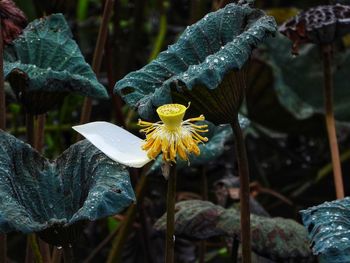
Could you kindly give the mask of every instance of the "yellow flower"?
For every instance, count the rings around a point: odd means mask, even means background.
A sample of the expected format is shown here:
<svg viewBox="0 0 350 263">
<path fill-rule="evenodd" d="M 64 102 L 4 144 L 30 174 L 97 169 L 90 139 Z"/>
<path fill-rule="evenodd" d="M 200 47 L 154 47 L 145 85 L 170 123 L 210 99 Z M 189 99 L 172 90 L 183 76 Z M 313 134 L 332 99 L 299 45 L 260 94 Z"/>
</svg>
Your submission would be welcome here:
<svg viewBox="0 0 350 263">
<path fill-rule="evenodd" d="M 149 158 L 154 159 L 162 152 L 164 161 L 169 162 L 176 162 L 177 153 L 182 160 L 188 161 L 188 155 L 192 153 L 198 156 L 200 154 L 200 150 L 198 146 L 199 143 L 203 143 L 208 141 L 208 138 L 202 136 L 199 134 L 207 132 L 207 125 L 195 125 L 193 122 L 206 120 L 203 115 L 183 121 L 183 118 L 187 109 L 184 105 L 178 104 L 167 104 L 157 108 L 157 112 L 161 120 L 161 121 L 154 123 L 139 120 L 138 124 L 143 127 L 140 131 L 146 134 L 145 142 L 141 148 L 146 151 Z"/>
</svg>

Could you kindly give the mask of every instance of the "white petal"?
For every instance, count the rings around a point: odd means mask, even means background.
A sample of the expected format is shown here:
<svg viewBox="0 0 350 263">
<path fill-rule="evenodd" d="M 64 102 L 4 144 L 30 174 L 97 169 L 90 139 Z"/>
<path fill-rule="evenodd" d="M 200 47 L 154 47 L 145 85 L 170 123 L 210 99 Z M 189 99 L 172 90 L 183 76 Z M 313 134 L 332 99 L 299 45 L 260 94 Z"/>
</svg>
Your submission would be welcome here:
<svg viewBox="0 0 350 263">
<path fill-rule="evenodd" d="M 120 127 L 110 123 L 106 122 L 92 122 L 87 124 L 71 127 L 76 131 L 81 134 L 100 150 L 110 158 L 115 161 L 124 165 L 132 167 L 139 168 L 143 166 L 152 160 L 147 157 L 147 153 L 141 147 L 143 143 L 143 140 L 134 135 Z"/>
</svg>

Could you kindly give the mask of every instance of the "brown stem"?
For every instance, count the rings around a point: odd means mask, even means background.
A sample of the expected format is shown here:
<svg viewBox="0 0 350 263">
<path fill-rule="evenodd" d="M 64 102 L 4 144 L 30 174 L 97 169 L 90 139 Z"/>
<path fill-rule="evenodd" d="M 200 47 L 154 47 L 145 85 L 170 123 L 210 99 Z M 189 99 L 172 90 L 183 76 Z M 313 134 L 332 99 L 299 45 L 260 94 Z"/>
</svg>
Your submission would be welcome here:
<svg viewBox="0 0 350 263">
<path fill-rule="evenodd" d="M 99 31 L 96 45 L 93 58 L 92 64 L 92 68 L 96 75 L 99 73 L 101 66 L 104 48 L 106 41 L 108 29 L 108 25 L 113 9 L 113 0 L 106 0 L 105 3 L 102 20 Z M 87 123 L 90 119 L 92 104 L 92 99 L 90 98 L 85 98 L 84 103 L 82 109 L 82 113 L 80 121 L 80 125 L 81 124 Z M 78 135 L 78 140 L 82 139 L 81 135 Z"/>
<path fill-rule="evenodd" d="M 39 115 L 37 123 L 37 128 L 35 128 L 35 119 L 34 115 L 27 113 L 26 116 L 27 136 L 27 140 L 30 145 L 38 151 L 41 152 L 43 146 L 43 142 L 45 126 L 45 115 Z M 33 255 L 36 257 L 36 261 L 51 262 L 51 258 L 49 245 L 41 239 L 37 240 L 35 234 L 30 234 L 28 241 L 28 247 L 29 243 L 33 251 Z M 30 253 L 26 255 L 29 259 Z M 28 253 L 28 248 L 27 251 Z"/>
<path fill-rule="evenodd" d="M 235 141 L 235 156 L 237 161 L 240 183 L 240 207 L 241 231 L 242 253 L 242 263 L 251 263 L 251 242 L 250 219 L 250 206 L 249 201 L 250 197 L 249 180 L 249 170 L 246 149 L 243 135 L 238 120 L 238 116 L 235 116 L 231 125 L 233 130 Z"/>
<path fill-rule="evenodd" d="M 38 237 L 38 242 L 40 250 L 41 256 L 42 254 L 43 262 L 48 263 L 52 262 L 51 261 L 51 254 L 49 244 L 39 238 Z"/>
<path fill-rule="evenodd" d="M 33 256 L 35 260 L 35 263 L 42 263 L 44 262 L 41 254 L 39 246 L 37 242 L 36 236 L 34 233 L 27 235 L 27 240 L 26 261 L 24 262 L 32 262 L 31 259 Z"/>
<path fill-rule="evenodd" d="M 113 243 L 112 248 L 108 257 L 107 263 L 114 263 L 121 262 L 122 258 L 122 252 L 126 241 L 136 217 L 137 206 L 134 202 L 128 209 L 126 213 L 125 219 L 122 223 L 119 231 Z M 146 175 L 153 162 L 148 164 L 144 167 L 140 176 L 140 179 L 137 185 L 136 190 L 136 200 L 141 203 L 144 196 L 148 180 L 148 176 Z"/>
<path fill-rule="evenodd" d="M 52 254 L 51 263 L 60 263 L 62 258 L 62 249 L 57 249 L 59 248 L 55 247 L 54 246 Z"/>
<path fill-rule="evenodd" d="M 207 170 L 205 166 L 202 166 L 201 169 L 201 188 L 202 200 L 208 200 L 208 186 L 207 175 L 206 170 Z M 199 263 L 203 263 L 205 262 L 206 248 L 206 242 L 205 240 L 201 240 L 199 246 Z"/>
<path fill-rule="evenodd" d="M 6 126 L 6 109 L 5 92 L 4 83 L 3 64 L 3 41 L 2 36 L 1 21 L 1 17 L 0 19 L 0 129 L 5 130 Z"/>
<path fill-rule="evenodd" d="M 324 71 L 324 95 L 325 115 L 328 137 L 332 160 L 334 181 L 337 199 L 340 199 L 344 198 L 344 189 L 339 152 L 336 134 L 335 122 L 333 108 L 333 87 L 332 64 L 332 45 L 328 44 L 322 46 L 323 69 Z"/>
<path fill-rule="evenodd" d="M 175 212 L 176 190 L 176 164 L 174 163 L 170 164 L 166 163 L 165 165 L 171 166 L 167 168 L 169 168 L 168 184 L 167 195 L 167 214 L 166 221 L 167 219 L 166 226 L 166 249 L 165 262 L 168 263 L 174 263 L 174 259 L 175 235 Z"/>
<path fill-rule="evenodd" d="M 35 148 L 40 152 L 41 152 L 44 144 L 44 138 L 45 124 L 46 118 L 45 114 L 41 114 L 40 116 L 39 114 L 37 121 L 37 125 L 35 133 Z"/>
<path fill-rule="evenodd" d="M 34 133 L 35 133 L 34 128 L 34 115 L 27 113 L 26 116 L 26 127 L 27 143 L 34 147 L 35 142 Z"/>
<path fill-rule="evenodd" d="M 115 82 L 115 74 L 114 72 L 115 70 L 113 66 L 113 55 L 114 51 L 111 44 L 111 39 L 107 36 L 106 44 L 105 48 L 106 56 L 107 71 L 108 85 L 109 92 L 112 99 L 113 113 L 114 114 L 116 119 L 116 123 L 121 126 L 125 126 L 123 114 L 122 109 L 122 102 L 120 97 L 116 95 L 113 94 L 113 90 Z"/>
<path fill-rule="evenodd" d="M 4 233 L 3 235 L 0 235 L 0 262 L 2 262 L 6 263 L 7 261 L 7 237 Z"/>
<path fill-rule="evenodd" d="M 29 237 L 27 237 L 26 252 L 25 259 L 25 263 L 33 263 L 33 261 L 34 263 L 33 252 L 30 245 Z"/>
<path fill-rule="evenodd" d="M 74 257 L 73 249 L 71 245 L 68 245 L 63 247 L 63 253 L 64 263 L 73 263 L 75 262 Z"/>
</svg>

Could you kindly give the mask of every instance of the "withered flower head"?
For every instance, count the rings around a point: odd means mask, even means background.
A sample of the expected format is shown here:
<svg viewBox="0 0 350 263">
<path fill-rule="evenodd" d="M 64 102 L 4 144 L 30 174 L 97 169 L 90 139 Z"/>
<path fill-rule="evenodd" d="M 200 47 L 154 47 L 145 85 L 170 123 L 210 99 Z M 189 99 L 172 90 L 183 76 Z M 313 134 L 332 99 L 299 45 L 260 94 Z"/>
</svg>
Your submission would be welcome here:
<svg viewBox="0 0 350 263">
<path fill-rule="evenodd" d="M 328 44 L 350 32 L 350 6 L 338 4 L 334 5 L 318 6 L 304 11 L 287 21 L 280 27 L 279 31 L 293 41 L 293 53 L 298 53 L 298 49 L 300 45 L 305 43 Z"/>
<path fill-rule="evenodd" d="M 4 44 L 8 44 L 12 42 L 12 40 L 16 38 L 22 32 L 23 28 L 25 28 L 27 24 L 27 20 L 24 14 L 15 4 L 12 0 L 0 0 L 0 12 L 1 24 L 2 36 Z"/>
</svg>

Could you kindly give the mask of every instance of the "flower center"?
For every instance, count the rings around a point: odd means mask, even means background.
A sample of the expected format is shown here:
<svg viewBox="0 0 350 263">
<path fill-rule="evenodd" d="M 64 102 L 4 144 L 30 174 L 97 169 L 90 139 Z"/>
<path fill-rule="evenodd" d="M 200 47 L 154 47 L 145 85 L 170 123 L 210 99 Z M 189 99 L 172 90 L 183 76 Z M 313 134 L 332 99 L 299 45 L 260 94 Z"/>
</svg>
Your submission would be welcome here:
<svg viewBox="0 0 350 263">
<path fill-rule="evenodd" d="M 183 105 L 179 104 L 167 104 L 157 108 L 157 113 L 159 117 L 163 122 L 168 129 L 173 130 L 181 126 L 181 122 L 183 121 L 184 116 L 187 109 L 188 108 Z"/>
</svg>

